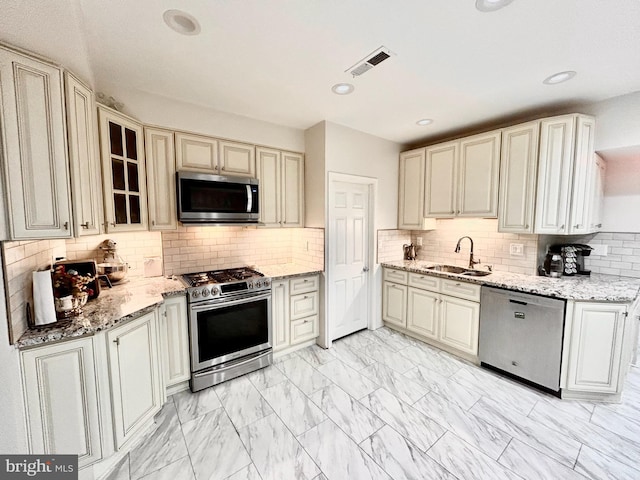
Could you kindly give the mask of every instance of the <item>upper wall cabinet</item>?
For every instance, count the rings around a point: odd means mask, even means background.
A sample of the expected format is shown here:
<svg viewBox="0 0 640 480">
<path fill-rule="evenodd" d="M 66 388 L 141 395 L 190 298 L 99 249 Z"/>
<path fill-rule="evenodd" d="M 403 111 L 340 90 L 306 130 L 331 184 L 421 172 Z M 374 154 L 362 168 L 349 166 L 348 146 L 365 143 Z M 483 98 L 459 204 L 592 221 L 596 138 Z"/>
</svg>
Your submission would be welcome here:
<svg viewBox="0 0 640 480">
<path fill-rule="evenodd" d="M 175 230 L 177 226 L 175 174 L 176 170 L 175 160 L 174 136 L 172 131 L 155 128 L 145 127 L 145 158 L 147 178 L 149 225 L 149 230 Z"/>
<path fill-rule="evenodd" d="M 585 233 L 589 231 L 588 211 L 591 205 L 586 196 L 591 193 L 587 186 L 591 184 L 593 149 L 594 121 L 592 117 L 581 115 L 565 115 L 542 120 L 541 125 L 539 163 L 538 168 L 537 207 L 535 217 L 535 234 L 570 234 Z"/>
<path fill-rule="evenodd" d="M 2 153 L 6 183 L 10 233 L 11 239 L 67 238 L 72 236 L 71 205 L 65 123 L 65 115 L 62 72 L 59 68 L 11 50 L 0 47 L 1 135 Z"/>
<path fill-rule="evenodd" d="M 432 146 L 426 148 L 426 174 L 424 211 L 425 217 L 497 217 L 499 166 L 501 133 L 497 131 L 464 138 L 460 140 Z"/>
<path fill-rule="evenodd" d="M 100 168 L 100 159 L 97 138 L 97 124 L 95 99 L 92 91 L 69 72 L 65 72 L 65 76 L 69 157 L 73 206 L 73 223 L 76 236 L 93 235 L 100 233 L 103 220 L 103 203 Z"/>
<path fill-rule="evenodd" d="M 99 105 L 98 109 L 99 117 L 104 194 L 105 218 L 106 232 L 118 232 L 147 230 L 147 197 L 142 125 L 136 121 L 114 110 Z"/>
<path fill-rule="evenodd" d="M 304 156 L 298 153 L 286 152 L 262 147 L 258 147 L 256 151 L 257 177 L 260 183 L 260 222 L 269 227 L 304 227 L 304 194 L 303 190 L 304 182 Z"/>
<path fill-rule="evenodd" d="M 404 152 L 400 156 L 399 173 L 399 188 L 398 221 L 398 229 L 413 230 L 417 230 L 422 228 L 424 213 L 425 158 L 425 148 Z"/>
<path fill-rule="evenodd" d="M 500 172 L 499 219 L 498 229 L 500 232 L 517 233 L 533 233 L 535 208 L 536 188 L 536 177 L 538 161 L 538 146 L 540 127 L 540 121 L 535 121 L 504 129 L 502 135 L 502 142 Z"/>
<path fill-rule="evenodd" d="M 176 146 L 176 168 L 180 171 L 190 171 L 220 175 L 256 177 L 255 147 L 252 145 L 228 141 L 197 135 L 180 132 L 176 132 L 175 136 Z"/>
</svg>

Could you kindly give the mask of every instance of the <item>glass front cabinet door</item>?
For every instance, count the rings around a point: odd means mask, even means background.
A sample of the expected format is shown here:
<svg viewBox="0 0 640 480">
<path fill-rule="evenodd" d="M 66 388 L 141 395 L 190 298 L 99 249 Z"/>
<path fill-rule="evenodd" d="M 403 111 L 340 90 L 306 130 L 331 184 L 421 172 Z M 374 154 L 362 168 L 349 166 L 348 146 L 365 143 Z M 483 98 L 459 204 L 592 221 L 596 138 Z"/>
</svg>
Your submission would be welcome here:
<svg viewBox="0 0 640 480">
<path fill-rule="evenodd" d="M 100 131 L 101 154 L 103 173 L 105 204 L 105 231 L 110 232 L 117 232 L 147 230 L 148 226 L 147 211 L 147 199 L 145 177 L 144 141 L 142 124 L 118 112 L 102 106 L 98 107 Z"/>
</svg>

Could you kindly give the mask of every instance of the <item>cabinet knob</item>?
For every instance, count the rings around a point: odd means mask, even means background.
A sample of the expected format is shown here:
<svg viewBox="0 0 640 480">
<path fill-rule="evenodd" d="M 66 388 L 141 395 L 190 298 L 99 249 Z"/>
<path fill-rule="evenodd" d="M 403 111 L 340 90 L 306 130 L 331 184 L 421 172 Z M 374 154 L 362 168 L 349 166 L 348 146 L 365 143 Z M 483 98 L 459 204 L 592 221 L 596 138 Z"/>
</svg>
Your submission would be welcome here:
<svg viewBox="0 0 640 480">
<path fill-rule="evenodd" d="M 120 343 L 120 342 L 119 338 L 117 338 L 112 341 L 115 343 L 118 347 Z"/>
<path fill-rule="evenodd" d="M 69 222 L 67 221 L 66 223 L 65 221 L 63 225 L 65 230 L 68 230 L 69 226 Z"/>
<path fill-rule="evenodd" d="M 529 229 L 530 226 L 528 225 L 530 224 L 526 224 L 525 227 L 527 229 Z"/>
<path fill-rule="evenodd" d="M 560 230 L 564 230 L 565 228 L 565 224 L 562 224 L 559 229 Z"/>
<path fill-rule="evenodd" d="M 366 273 L 367 272 L 369 271 L 369 267 L 365 266 L 362 271 Z"/>
<path fill-rule="evenodd" d="M 459 211 L 458 209 L 457 214 L 460 214 L 460 210 Z"/>
<path fill-rule="evenodd" d="M 86 222 L 79 225 L 85 229 L 89 229 L 91 225 L 89 222 Z"/>
<path fill-rule="evenodd" d="M 108 223 L 113 227 L 117 226 L 116 225 L 116 224 L 117 223 L 113 222 Z"/>
<path fill-rule="evenodd" d="M 578 224 L 573 227 L 575 228 L 578 229 L 576 228 L 581 228 L 582 225 L 580 224 Z"/>
<path fill-rule="evenodd" d="M 602 226 L 601 222 L 600 224 L 596 224 L 597 229 L 598 228 L 601 228 Z"/>
</svg>

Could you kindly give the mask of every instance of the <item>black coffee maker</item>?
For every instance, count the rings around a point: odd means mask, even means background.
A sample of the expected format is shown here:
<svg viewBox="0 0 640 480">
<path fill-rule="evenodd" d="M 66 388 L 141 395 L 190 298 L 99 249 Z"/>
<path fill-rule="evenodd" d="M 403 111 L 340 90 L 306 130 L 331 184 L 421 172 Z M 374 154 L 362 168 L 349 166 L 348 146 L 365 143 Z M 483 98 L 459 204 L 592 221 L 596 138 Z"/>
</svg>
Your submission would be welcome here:
<svg viewBox="0 0 640 480">
<path fill-rule="evenodd" d="M 593 248 L 588 245 L 582 244 L 557 244 L 549 247 L 549 253 L 559 253 L 562 257 L 564 265 L 563 275 L 569 276 L 576 275 L 590 275 L 591 271 L 584 268 L 584 257 L 589 256 Z"/>
</svg>

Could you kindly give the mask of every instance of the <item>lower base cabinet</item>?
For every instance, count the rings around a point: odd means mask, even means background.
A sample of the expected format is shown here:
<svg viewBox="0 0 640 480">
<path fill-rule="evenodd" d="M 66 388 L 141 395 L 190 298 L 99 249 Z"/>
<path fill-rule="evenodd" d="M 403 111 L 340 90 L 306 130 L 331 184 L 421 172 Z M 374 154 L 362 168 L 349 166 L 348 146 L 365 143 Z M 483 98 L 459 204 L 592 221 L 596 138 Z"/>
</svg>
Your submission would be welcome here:
<svg viewBox="0 0 640 480">
<path fill-rule="evenodd" d="M 144 315 L 137 319 L 106 332 L 108 347 L 112 410 L 116 448 L 119 449 L 160 410 L 162 395 L 158 351 L 157 347 L 156 310 Z"/>
<path fill-rule="evenodd" d="M 463 299 L 441 295 L 441 324 L 438 340 L 443 343 L 463 352 L 473 355 L 478 355 L 479 314 L 480 308 L 479 303 Z"/>
<path fill-rule="evenodd" d="M 406 328 L 411 331 L 432 339 L 437 340 L 439 332 L 440 298 L 439 294 L 410 287 L 408 289 L 407 318 L 407 323 Z"/>
<path fill-rule="evenodd" d="M 77 454 L 79 468 L 84 468 L 102 459 L 102 450 L 98 404 L 98 395 L 94 353 L 94 336 L 22 351 L 21 355 L 30 452 L 34 454 Z"/>
<path fill-rule="evenodd" d="M 272 281 L 272 314 L 273 336 L 273 351 L 279 351 L 314 339 L 319 336 L 319 275 L 310 276 Z"/>
<path fill-rule="evenodd" d="M 172 393 L 172 388 L 190 380 L 190 363 L 187 308 L 186 297 L 182 295 L 165 299 L 159 320 L 164 385 L 168 389 L 168 394 Z"/>
</svg>

